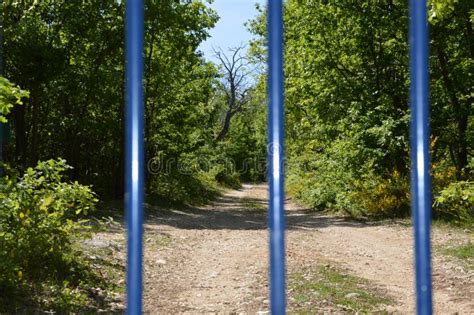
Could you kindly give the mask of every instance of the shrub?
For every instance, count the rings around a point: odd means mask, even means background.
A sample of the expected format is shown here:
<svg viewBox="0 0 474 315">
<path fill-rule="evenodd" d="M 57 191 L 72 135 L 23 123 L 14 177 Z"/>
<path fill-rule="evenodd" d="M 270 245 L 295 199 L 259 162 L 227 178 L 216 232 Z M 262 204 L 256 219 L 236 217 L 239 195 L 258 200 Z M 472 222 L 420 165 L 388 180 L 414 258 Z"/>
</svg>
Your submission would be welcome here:
<svg viewBox="0 0 474 315">
<path fill-rule="evenodd" d="M 448 219 L 452 219 L 459 222 L 468 222 L 473 220 L 474 216 L 474 183 L 467 181 L 459 181 L 450 184 L 445 188 L 441 190 L 435 198 L 434 205 L 434 212 L 436 217 Z"/>
<path fill-rule="evenodd" d="M 34 168 L 28 168 L 23 176 L 19 178 L 15 176 L 0 178 L 0 296 L 6 297 L 19 288 L 42 283 L 65 283 L 78 286 L 81 278 L 71 279 L 71 275 L 78 272 L 80 257 L 80 252 L 74 248 L 74 240 L 84 234 L 78 232 L 84 229 L 85 220 L 81 217 L 93 210 L 97 200 L 95 195 L 90 188 L 77 183 L 64 181 L 63 173 L 70 168 L 63 159 L 41 162 Z"/>
<path fill-rule="evenodd" d="M 357 209 L 369 216 L 382 217 L 397 217 L 410 215 L 410 193 L 409 178 L 400 174 L 399 172 L 395 171 L 391 174 L 383 177 L 370 172 L 353 183 L 353 189 L 348 198 L 353 207 Z"/>
<path fill-rule="evenodd" d="M 211 169 L 210 173 L 218 183 L 228 188 L 237 189 L 241 188 L 241 184 L 239 176 L 239 174 L 230 170 L 226 169 L 223 165 L 218 165 Z"/>
<path fill-rule="evenodd" d="M 176 171 L 168 173 L 156 174 L 150 182 L 149 190 L 151 196 L 155 197 L 162 201 L 180 204 L 187 204 L 196 205 L 203 204 L 214 198 L 218 194 L 218 190 L 215 181 L 210 175 L 209 173 L 187 174 L 183 174 Z"/>
<path fill-rule="evenodd" d="M 341 139 L 334 142 L 332 147 L 323 152 L 319 152 L 317 149 L 310 151 L 306 149 L 294 156 L 290 156 L 288 163 L 288 168 L 287 185 L 289 194 L 294 196 L 310 207 L 320 210 L 339 210 L 343 209 L 348 212 L 355 215 L 354 209 L 347 201 L 347 196 L 351 189 L 350 182 L 357 177 L 362 167 L 361 163 L 352 163 L 353 161 L 363 159 L 359 157 L 362 153 L 358 149 L 354 142 L 346 139 Z"/>
<path fill-rule="evenodd" d="M 235 172 L 233 165 L 223 158 L 215 157 L 208 155 L 204 155 L 200 157 L 190 154 L 186 155 L 182 154 L 177 163 L 163 163 L 164 158 L 155 165 L 149 166 L 152 173 L 148 179 L 148 190 L 151 196 L 156 198 L 161 201 L 182 204 L 196 205 L 203 204 L 215 198 L 219 192 L 219 185 L 230 188 L 240 188 L 239 174 Z M 171 157 L 170 161 L 174 161 Z"/>
</svg>

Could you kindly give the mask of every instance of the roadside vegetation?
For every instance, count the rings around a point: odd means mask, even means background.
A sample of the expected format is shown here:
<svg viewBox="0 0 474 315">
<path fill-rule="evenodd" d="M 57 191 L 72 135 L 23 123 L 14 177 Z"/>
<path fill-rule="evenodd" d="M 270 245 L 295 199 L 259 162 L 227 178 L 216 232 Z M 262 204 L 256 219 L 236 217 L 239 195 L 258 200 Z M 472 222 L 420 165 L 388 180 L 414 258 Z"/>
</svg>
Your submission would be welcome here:
<svg viewBox="0 0 474 315">
<path fill-rule="evenodd" d="M 0 312 L 20 312 L 43 309 L 63 312 L 82 311 L 104 305 L 111 285 L 101 275 L 81 249 L 79 241 L 88 236 L 88 215 L 92 213 L 98 200 L 90 188 L 64 179 L 64 172 L 70 168 L 63 160 L 50 160 L 39 164 L 34 168 L 28 168 L 24 174 L 3 175 L 0 181 Z"/>
<path fill-rule="evenodd" d="M 287 187 L 290 194 L 313 209 L 339 211 L 355 217 L 407 217 L 410 213 L 409 105 L 408 40 L 408 1 L 377 2 L 363 1 L 294 1 L 285 2 L 285 62 L 287 165 Z M 474 68 L 472 18 L 474 7 L 472 0 L 455 1 L 430 1 L 431 53 L 430 57 L 431 115 L 431 144 L 434 205 L 434 218 L 456 222 L 472 222 L 474 207 L 473 169 L 474 165 L 473 74 Z M 266 13 L 262 6 L 260 16 L 248 25 L 257 37 L 251 47 L 255 60 L 266 60 Z"/>
<path fill-rule="evenodd" d="M 387 305 L 395 303 L 390 297 L 383 293 L 367 280 L 348 274 L 333 266 L 325 265 L 310 269 L 299 271 L 289 275 L 289 300 L 290 308 L 295 312 L 301 314 L 308 314 L 317 309 L 329 312 L 383 313 Z"/>
<path fill-rule="evenodd" d="M 448 246 L 444 248 L 443 249 L 443 253 L 450 256 L 455 258 L 459 261 L 469 269 L 474 271 L 474 244 L 470 242 L 469 243 L 461 245 L 453 246 Z"/>
</svg>

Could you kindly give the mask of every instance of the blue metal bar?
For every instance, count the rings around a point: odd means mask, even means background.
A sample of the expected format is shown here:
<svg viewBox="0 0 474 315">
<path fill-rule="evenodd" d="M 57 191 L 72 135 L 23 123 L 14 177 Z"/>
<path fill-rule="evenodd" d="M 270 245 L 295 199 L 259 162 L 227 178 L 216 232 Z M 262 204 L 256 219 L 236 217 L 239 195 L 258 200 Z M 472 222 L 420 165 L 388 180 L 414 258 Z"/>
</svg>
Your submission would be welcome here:
<svg viewBox="0 0 474 315">
<path fill-rule="evenodd" d="M 429 145 L 429 103 L 428 38 L 427 5 L 426 0 L 410 0 L 410 73 L 411 79 L 410 98 L 412 119 L 411 124 L 412 195 L 412 212 L 414 228 L 415 244 L 417 314 L 432 314 L 432 294 L 431 277 L 430 244 L 431 204 L 431 191 Z"/>
<path fill-rule="evenodd" d="M 144 176 L 144 126 L 143 81 L 143 53 L 144 31 L 144 5 L 143 0 L 127 0 L 126 5 L 125 23 L 126 29 L 125 35 L 126 45 L 126 111 L 125 172 L 125 202 L 128 237 L 127 259 L 127 314 L 142 314 L 142 252 L 143 222 Z"/>
<path fill-rule="evenodd" d="M 285 286 L 285 238 L 284 195 L 284 171 L 283 167 L 284 153 L 284 87 L 283 82 L 284 78 L 283 71 L 283 15 L 282 0 L 268 0 L 268 46 L 269 56 L 268 72 L 269 110 L 269 140 L 268 153 L 269 175 L 269 198 L 270 258 L 270 292 L 271 310 L 272 314 L 285 314 L 286 301 Z"/>
</svg>

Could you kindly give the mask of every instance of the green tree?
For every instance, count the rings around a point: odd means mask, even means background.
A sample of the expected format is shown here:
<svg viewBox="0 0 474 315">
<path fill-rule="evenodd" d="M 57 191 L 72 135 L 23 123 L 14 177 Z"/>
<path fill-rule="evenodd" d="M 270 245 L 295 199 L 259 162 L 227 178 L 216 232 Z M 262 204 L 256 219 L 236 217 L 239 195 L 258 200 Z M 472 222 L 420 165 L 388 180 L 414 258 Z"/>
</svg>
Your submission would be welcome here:
<svg viewBox="0 0 474 315">
<path fill-rule="evenodd" d="M 60 156 L 66 159 L 75 168 L 70 170 L 72 178 L 94 184 L 99 192 L 121 195 L 123 184 L 123 116 L 124 40 L 123 31 L 124 1 L 95 1 L 78 2 L 52 1 L 28 2 L 3 2 L 5 72 L 12 80 L 31 91 L 25 106 L 16 108 L 12 114 L 15 143 L 8 148 L 14 157 L 10 163 L 24 168 L 35 164 L 37 160 Z M 213 81 L 217 71 L 213 66 L 205 62 L 196 48 L 208 36 L 207 32 L 217 20 L 216 14 L 201 1 L 167 1 L 147 1 L 145 18 L 146 106 L 146 151 L 148 160 L 161 152 L 170 158 L 176 158 L 194 151 L 212 136 L 200 122 L 207 119 L 209 100 L 213 91 Z M 151 175 L 148 183 L 155 181 Z"/>
<path fill-rule="evenodd" d="M 409 175 L 408 140 L 409 109 L 408 102 L 408 8 L 406 1 L 303 1 L 293 0 L 285 3 L 285 76 L 289 190 L 313 207 L 342 209 L 354 214 L 366 213 L 407 214 L 409 207 L 408 179 Z M 432 19 L 432 36 L 431 64 L 433 152 L 435 165 L 444 165 L 436 170 L 454 167 L 458 178 L 469 178 L 468 159 L 473 153 L 472 124 L 472 22 L 468 18 L 473 6 L 470 1 L 434 1 L 430 11 L 438 17 Z M 258 37 L 252 47 L 257 60 L 264 60 L 265 10 L 249 25 Z"/>
</svg>

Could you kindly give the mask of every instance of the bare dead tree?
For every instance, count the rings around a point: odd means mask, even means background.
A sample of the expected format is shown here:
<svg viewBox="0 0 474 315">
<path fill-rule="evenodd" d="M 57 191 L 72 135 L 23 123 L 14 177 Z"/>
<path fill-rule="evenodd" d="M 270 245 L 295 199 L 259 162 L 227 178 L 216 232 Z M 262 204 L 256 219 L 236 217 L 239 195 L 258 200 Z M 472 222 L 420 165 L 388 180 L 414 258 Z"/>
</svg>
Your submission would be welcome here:
<svg viewBox="0 0 474 315">
<path fill-rule="evenodd" d="M 222 86 L 225 97 L 227 107 L 223 123 L 221 130 L 216 138 L 216 141 L 222 141 L 226 136 L 230 128 L 232 117 L 237 113 L 242 110 L 245 105 L 250 101 L 250 92 L 251 85 L 248 79 L 250 74 L 249 67 L 249 63 L 246 57 L 243 53 L 245 46 L 241 44 L 241 46 L 229 49 L 229 54 L 225 54 L 222 49 L 214 49 L 214 53 L 221 63 L 221 70 L 223 75 Z"/>
</svg>

